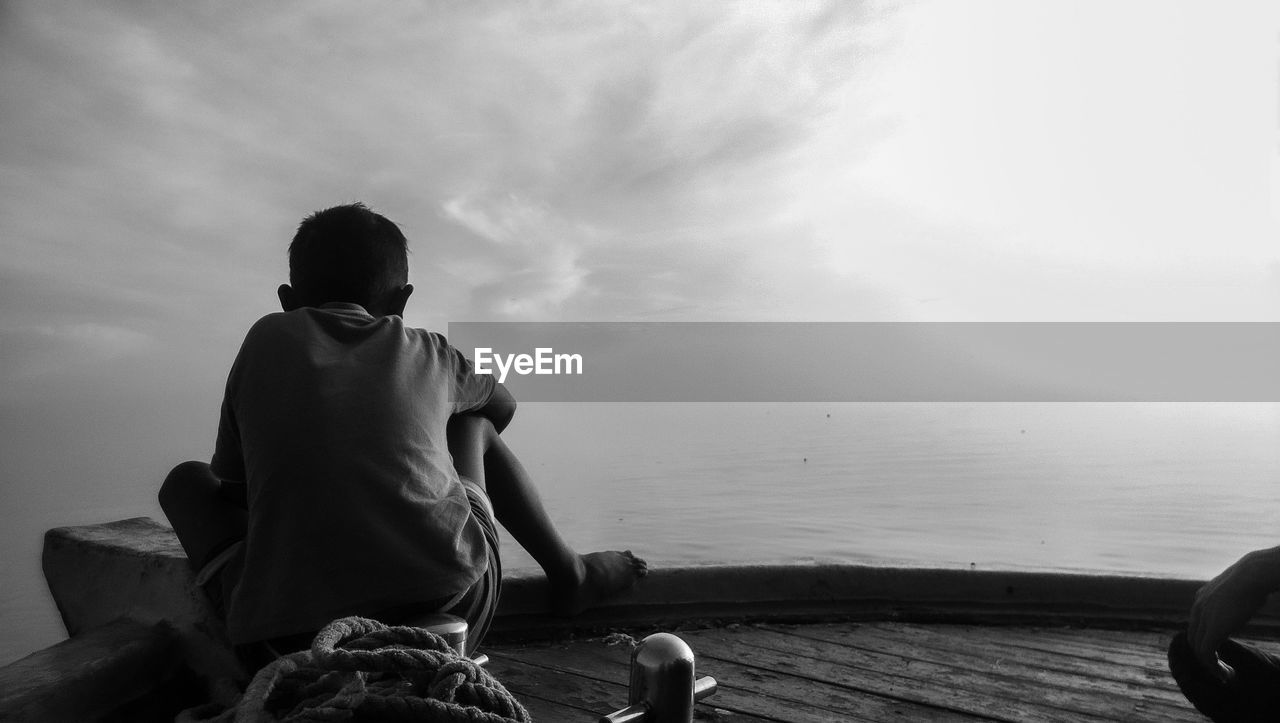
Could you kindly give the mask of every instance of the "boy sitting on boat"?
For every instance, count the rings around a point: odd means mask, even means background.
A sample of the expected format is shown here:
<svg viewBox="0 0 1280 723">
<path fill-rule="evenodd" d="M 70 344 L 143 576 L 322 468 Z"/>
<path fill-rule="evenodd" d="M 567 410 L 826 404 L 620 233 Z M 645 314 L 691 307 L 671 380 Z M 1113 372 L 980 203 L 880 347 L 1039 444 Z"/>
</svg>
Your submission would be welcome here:
<svg viewBox="0 0 1280 723">
<path fill-rule="evenodd" d="M 396 625 L 436 611 L 459 615 L 470 623 L 469 648 L 482 639 L 496 608 L 501 578 L 495 517 L 546 571 L 554 613 L 572 615 L 632 586 L 648 569 L 629 552 L 576 553 L 555 529 L 527 472 L 499 435 L 515 414 L 515 400 L 492 376 L 475 374 L 471 363 L 439 334 L 406 326 L 401 317 L 413 288 L 408 282 L 407 241 L 395 223 L 357 203 L 316 212 L 301 223 L 289 248 L 289 282 L 277 289 L 283 311 L 263 317 L 250 329 L 228 376 L 212 462 L 185 462 L 172 470 L 160 490 L 160 502 L 202 583 L 226 618 L 231 641 L 253 662 L 309 646 L 316 631 L 335 618 L 356 614 Z"/>
</svg>

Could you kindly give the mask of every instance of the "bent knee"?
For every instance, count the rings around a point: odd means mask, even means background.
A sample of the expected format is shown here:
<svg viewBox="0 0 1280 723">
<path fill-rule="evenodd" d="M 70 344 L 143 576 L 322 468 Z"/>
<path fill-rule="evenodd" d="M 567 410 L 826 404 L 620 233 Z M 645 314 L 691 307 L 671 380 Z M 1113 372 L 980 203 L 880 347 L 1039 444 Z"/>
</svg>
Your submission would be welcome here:
<svg viewBox="0 0 1280 723">
<path fill-rule="evenodd" d="M 497 434 L 492 422 L 487 418 L 481 415 L 472 413 L 451 416 L 447 426 L 447 434 L 451 441 L 462 441 L 485 440 Z"/>
<path fill-rule="evenodd" d="M 162 508 L 170 507 L 176 500 L 187 496 L 192 488 L 198 486 L 207 486 L 211 482 L 216 485 L 216 481 L 207 462 L 195 461 L 186 461 L 175 466 L 166 477 L 162 484 L 158 493 L 158 498 Z"/>
</svg>

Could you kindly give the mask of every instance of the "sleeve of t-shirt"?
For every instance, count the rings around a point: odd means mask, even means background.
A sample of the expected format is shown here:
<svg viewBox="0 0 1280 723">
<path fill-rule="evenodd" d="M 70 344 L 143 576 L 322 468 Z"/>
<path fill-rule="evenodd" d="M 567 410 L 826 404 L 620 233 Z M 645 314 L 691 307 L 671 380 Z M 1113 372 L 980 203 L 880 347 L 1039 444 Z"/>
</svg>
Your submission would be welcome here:
<svg viewBox="0 0 1280 723">
<path fill-rule="evenodd" d="M 239 429 L 235 417 L 232 403 L 234 392 L 235 368 L 234 364 L 226 386 L 222 404 L 214 453 L 210 465 L 212 473 L 220 479 L 243 481 L 247 479 Z"/>
<path fill-rule="evenodd" d="M 483 407 L 489 402 L 496 388 L 497 380 L 493 374 L 476 374 L 472 361 L 464 356 L 461 351 L 449 344 L 446 348 L 453 370 L 453 388 L 451 397 L 454 415 Z"/>
</svg>

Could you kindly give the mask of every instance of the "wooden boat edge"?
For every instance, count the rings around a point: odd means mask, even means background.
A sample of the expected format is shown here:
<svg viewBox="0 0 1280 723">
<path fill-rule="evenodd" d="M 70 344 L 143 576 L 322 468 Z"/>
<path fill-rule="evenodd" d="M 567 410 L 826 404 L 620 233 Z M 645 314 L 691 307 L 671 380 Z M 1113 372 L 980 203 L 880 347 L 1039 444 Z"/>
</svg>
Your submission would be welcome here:
<svg viewBox="0 0 1280 723">
<path fill-rule="evenodd" d="M 833 564 L 741 564 L 663 567 L 655 570 L 635 588 L 604 606 L 569 620 L 547 615 L 545 579 L 539 574 L 519 571 L 504 578 L 503 596 L 491 635 L 497 640 L 542 638 L 616 630 L 669 629 L 750 621 L 876 620 L 1170 629 L 1182 623 L 1202 581 L 1141 576 Z M 155 655 L 180 658 L 195 675 L 205 680 L 232 677 L 238 672 L 223 630 L 198 587 L 171 529 L 149 518 L 133 518 L 96 525 L 56 528 L 46 534 L 42 569 L 71 638 L 0 669 L 0 720 L 15 719 L 13 711 L 31 711 L 32 701 L 62 701 L 71 692 L 89 706 L 93 685 L 75 674 L 80 649 L 95 651 L 94 670 L 111 672 L 112 663 L 101 659 L 102 642 L 93 636 L 118 639 L 120 650 L 139 650 L 120 636 L 149 639 Z M 1248 632 L 1271 637 L 1280 633 L 1280 600 L 1272 600 Z M 119 686 L 100 684 L 97 707 L 106 710 L 121 703 Z M 137 653 L 120 665 L 139 666 Z M 94 680 L 113 681 L 108 674 Z"/>
<path fill-rule="evenodd" d="M 637 587 L 605 605 L 570 620 L 547 615 L 545 578 L 537 571 L 507 573 L 494 629 L 496 633 L 531 633 L 665 624 L 695 620 L 726 622 L 748 619 L 812 619 L 822 617 L 1004 623 L 1171 627 L 1183 622 L 1202 581 L 1152 576 L 813 563 L 809 564 L 736 564 L 656 567 Z M 197 589 L 181 548 L 169 528 L 146 517 L 85 526 L 56 528 L 47 532 L 42 566 L 51 591 L 71 636 L 123 616 L 140 621 L 217 627 L 201 591 Z M 1272 600 L 1255 621 L 1254 633 L 1280 632 L 1280 600 Z"/>
</svg>

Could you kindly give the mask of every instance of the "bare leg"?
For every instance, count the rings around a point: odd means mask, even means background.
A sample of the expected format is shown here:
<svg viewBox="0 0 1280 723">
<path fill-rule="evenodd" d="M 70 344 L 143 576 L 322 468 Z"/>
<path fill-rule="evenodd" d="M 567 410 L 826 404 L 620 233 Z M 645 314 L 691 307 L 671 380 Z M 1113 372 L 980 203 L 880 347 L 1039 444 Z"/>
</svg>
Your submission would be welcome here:
<svg viewBox="0 0 1280 723">
<path fill-rule="evenodd" d="M 631 587 L 647 573 L 647 564 L 627 551 L 607 551 L 580 555 L 570 547 L 553 525 L 530 476 L 487 419 L 476 415 L 459 415 L 450 420 L 448 431 L 449 448 L 458 472 L 485 488 L 493 505 L 497 519 L 546 572 L 551 588 L 553 613 L 573 615 Z"/>
<path fill-rule="evenodd" d="M 226 497 L 220 480 L 213 475 L 207 463 L 190 461 L 182 463 L 173 469 L 165 480 L 159 493 L 160 504 L 174 529 L 193 569 L 199 570 L 215 555 L 234 541 L 244 538 L 247 528 L 247 512 Z"/>
</svg>

